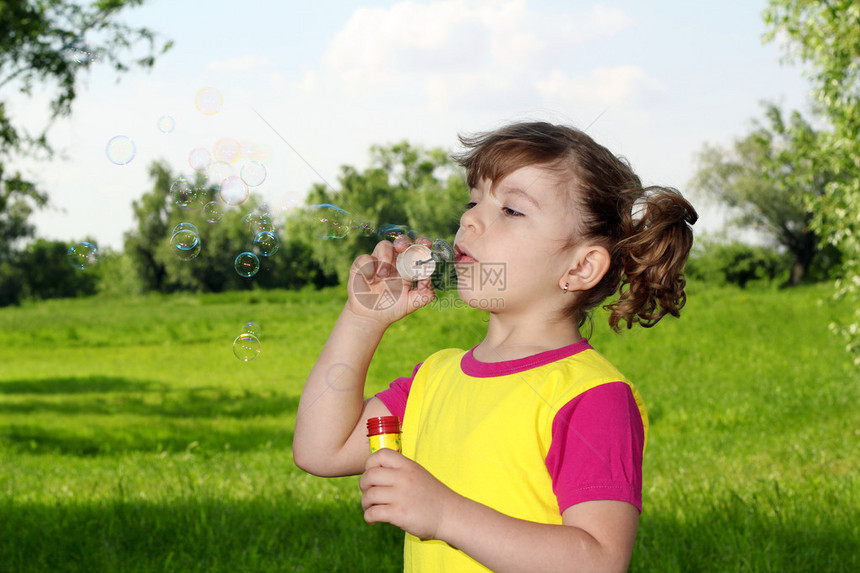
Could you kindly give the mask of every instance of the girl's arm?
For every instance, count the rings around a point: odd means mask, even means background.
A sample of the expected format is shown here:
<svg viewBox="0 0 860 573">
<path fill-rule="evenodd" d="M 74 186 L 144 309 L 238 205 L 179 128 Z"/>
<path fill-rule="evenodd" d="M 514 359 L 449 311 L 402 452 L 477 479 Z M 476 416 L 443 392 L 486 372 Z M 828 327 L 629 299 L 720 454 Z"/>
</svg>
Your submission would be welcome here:
<svg viewBox="0 0 860 573">
<path fill-rule="evenodd" d="M 398 253 L 405 249 L 409 243 L 383 241 L 376 246 L 372 255 L 363 255 L 357 258 L 350 271 L 347 303 L 307 380 L 299 402 L 293 444 L 294 462 L 307 472 L 323 476 L 355 475 L 362 472 L 369 452 L 365 423 L 366 418 L 391 414 L 377 398 L 364 399 L 364 385 L 370 361 L 387 327 L 392 323 L 432 300 L 433 292 L 429 280 L 421 281 L 414 290 L 411 282 L 402 280 L 393 266 Z M 374 304 L 383 299 L 386 304 Z"/>
<path fill-rule="evenodd" d="M 565 510 L 562 515 L 563 525 L 541 524 L 511 517 L 458 494 L 437 480 L 419 464 L 393 451 L 381 450 L 369 457 L 360 484 L 364 494 L 362 500 L 366 520 L 370 523 L 379 521 L 392 523 L 422 539 L 439 539 L 462 551 L 496 572 L 517 571 L 626 571 L 631 557 L 638 526 L 638 510 L 631 504 L 619 501 L 594 501 L 579 503 Z"/>
</svg>

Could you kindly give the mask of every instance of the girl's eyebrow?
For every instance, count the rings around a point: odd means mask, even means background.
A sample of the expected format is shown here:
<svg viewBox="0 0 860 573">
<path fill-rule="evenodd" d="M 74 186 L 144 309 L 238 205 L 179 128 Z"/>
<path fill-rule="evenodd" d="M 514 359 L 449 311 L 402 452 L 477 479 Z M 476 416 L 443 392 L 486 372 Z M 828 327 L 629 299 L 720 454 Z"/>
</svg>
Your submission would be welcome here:
<svg viewBox="0 0 860 573">
<path fill-rule="evenodd" d="M 518 197 L 521 197 L 525 200 L 530 203 L 536 208 L 541 208 L 538 202 L 535 198 L 525 191 L 517 187 L 511 187 L 503 186 L 498 190 L 502 193 L 506 195 L 514 195 Z"/>
</svg>

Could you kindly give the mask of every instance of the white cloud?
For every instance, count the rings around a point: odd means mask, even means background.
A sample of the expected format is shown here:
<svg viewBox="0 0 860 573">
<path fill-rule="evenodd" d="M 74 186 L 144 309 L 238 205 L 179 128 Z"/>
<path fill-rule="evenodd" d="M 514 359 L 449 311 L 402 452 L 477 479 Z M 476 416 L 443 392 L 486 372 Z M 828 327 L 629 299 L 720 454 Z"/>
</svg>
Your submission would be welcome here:
<svg viewBox="0 0 860 573">
<path fill-rule="evenodd" d="M 457 106 L 486 107 L 504 101 L 505 105 L 518 101 L 535 103 L 540 96 L 536 82 L 558 66 L 571 65 L 584 44 L 599 38 L 612 37 L 633 25 L 633 20 L 620 9 L 597 6 L 582 14 L 559 14 L 534 10 L 523 0 L 505 2 L 441 0 L 426 4 L 400 2 L 388 8 L 362 8 L 357 10 L 329 45 L 324 58 L 325 78 L 333 88 L 359 99 L 363 94 L 384 92 L 415 99 L 428 108 L 442 110 Z"/>
<path fill-rule="evenodd" d="M 593 70 L 586 76 L 570 76 L 562 70 L 554 70 L 544 79 L 537 82 L 537 89 L 545 100 L 555 103 L 584 103 L 634 107 L 653 102 L 665 96 L 668 91 L 665 85 L 655 78 L 651 77 L 642 68 L 634 66 L 620 66 L 611 68 L 600 68 Z"/>
</svg>

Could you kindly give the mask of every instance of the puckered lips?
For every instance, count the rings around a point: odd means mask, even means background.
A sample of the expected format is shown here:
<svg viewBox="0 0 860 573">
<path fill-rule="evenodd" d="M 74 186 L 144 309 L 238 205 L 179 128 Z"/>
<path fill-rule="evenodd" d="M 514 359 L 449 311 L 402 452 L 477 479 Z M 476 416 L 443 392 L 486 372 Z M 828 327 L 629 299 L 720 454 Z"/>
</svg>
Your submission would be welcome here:
<svg viewBox="0 0 860 573">
<path fill-rule="evenodd" d="M 454 260 L 455 264 L 463 264 L 476 263 L 478 262 L 464 246 L 455 243 L 454 250 L 455 255 Z"/>
</svg>

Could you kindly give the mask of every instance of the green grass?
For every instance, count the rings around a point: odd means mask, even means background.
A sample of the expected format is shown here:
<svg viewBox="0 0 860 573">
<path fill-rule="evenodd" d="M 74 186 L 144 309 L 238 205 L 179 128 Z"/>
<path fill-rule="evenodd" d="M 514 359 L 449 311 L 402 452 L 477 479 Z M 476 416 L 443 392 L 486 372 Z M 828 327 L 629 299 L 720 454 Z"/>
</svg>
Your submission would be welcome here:
<svg viewBox="0 0 860 573">
<path fill-rule="evenodd" d="M 401 566 L 401 532 L 393 527 L 363 523 L 356 478 L 326 480 L 306 475 L 292 464 L 290 444 L 301 385 L 344 302 L 342 288 L 318 292 L 259 291 L 213 295 L 51 301 L 0 310 L 0 571 L 399 571 Z M 819 286 L 783 291 L 706 288 L 693 284 L 683 318 L 614 336 L 598 316 L 592 342 L 638 384 L 648 407 L 652 424 L 645 461 L 644 509 L 631 571 L 852 571 L 860 569 L 860 484 L 856 475 L 860 462 L 860 378 L 826 324 L 851 309 L 826 301 L 830 287 Z M 484 315 L 469 310 L 428 308 L 391 327 L 372 365 L 368 393 L 378 390 L 440 347 L 474 345 L 484 336 Z M 232 342 L 248 320 L 262 325 L 262 354 L 244 364 L 232 355 Z"/>
</svg>

